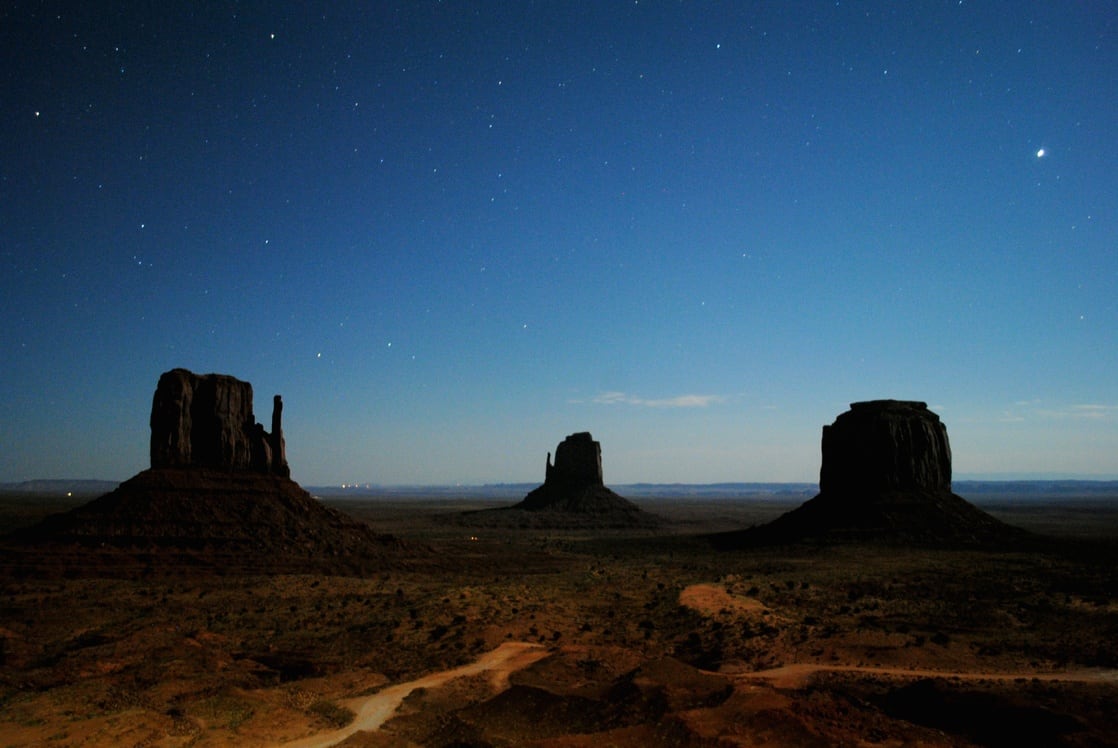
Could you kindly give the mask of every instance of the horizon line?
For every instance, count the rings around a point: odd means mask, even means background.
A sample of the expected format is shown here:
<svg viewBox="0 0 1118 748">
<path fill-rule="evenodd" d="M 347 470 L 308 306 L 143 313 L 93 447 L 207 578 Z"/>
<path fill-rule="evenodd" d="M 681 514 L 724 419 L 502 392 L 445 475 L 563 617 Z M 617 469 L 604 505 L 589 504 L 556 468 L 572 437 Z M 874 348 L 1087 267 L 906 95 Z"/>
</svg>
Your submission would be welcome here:
<svg viewBox="0 0 1118 748">
<path fill-rule="evenodd" d="M 1001 471 L 988 473 L 978 472 L 968 472 L 953 476 L 952 482 L 1030 482 L 1067 481 L 1104 483 L 1109 482 L 1118 482 L 1118 473 L 1087 473 Z M 491 480 L 487 481 L 396 482 L 357 481 L 319 482 L 306 481 L 305 485 L 314 488 L 349 489 L 438 488 L 481 488 L 495 486 L 541 485 L 541 480 Z M 606 485 L 623 486 L 682 486 L 781 485 L 800 486 L 811 485 L 818 486 L 818 479 L 808 480 L 730 480 L 697 482 L 689 481 L 606 481 Z M 0 487 L 40 483 L 87 483 L 120 484 L 126 480 L 66 477 L 40 478 L 0 481 Z"/>
</svg>

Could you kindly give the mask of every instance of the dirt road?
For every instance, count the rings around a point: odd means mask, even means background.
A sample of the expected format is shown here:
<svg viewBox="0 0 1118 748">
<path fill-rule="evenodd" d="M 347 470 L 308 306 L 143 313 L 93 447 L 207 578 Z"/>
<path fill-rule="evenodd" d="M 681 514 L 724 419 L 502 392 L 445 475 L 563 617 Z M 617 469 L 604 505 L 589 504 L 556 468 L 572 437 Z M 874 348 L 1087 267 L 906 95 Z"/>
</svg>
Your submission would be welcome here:
<svg viewBox="0 0 1118 748">
<path fill-rule="evenodd" d="M 957 672 L 912 668 L 812 663 L 795 663 L 761 671 L 725 672 L 721 674 L 740 680 L 760 680 L 778 688 L 800 688 L 807 685 L 813 675 L 823 672 L 839 672 L 862 673 L 875 676 L 919 678 L 938 678 L 973 681 L 983 680 L 1004 681 L 1029 680 L 1091 682 L 1118 682 L 1118 670 L 1082 669 L 1060 672 Z M 729 612 L 747 616 L 767 613 L 771 620 L 780 620 L 780 612 L 769 610 L 757 599 L 728 593 L 724 584 L 710 583 L 696 583 L 683 589 L 679 597 L 680 604 L 708 616 Z"/>
<path fill-rule="evenodd" d="M 762 680 L 777 688 L 799 688 L 807 685 L 813 675 L 823 672 L 840 672 L 861 673 L 869 675 L 914 678 L 936 678 L 972 681 L 1005 681 L 1030 680 L 1076 682 L 1118 682 L 1118 671 L 1102 669 L 1084 669 L 1059 672 L 967 672 L 875 666 L 837 665 L 809 663 L 798 663 L 761 671 L 726 674 L 736 680 Z"/>
<path fill-rule="evenodd" d="M 523 642 L 508 642 L 487 653 L 471 664 L 425 676 L 416 680 L 387 687 L 372 696 L 348 700 L 342 703 L 357 713 L 354 721 L 344 728 L 283 744 L 289 748 L 325 748 L 336 745 L 358 731 L 374 731 L 393 716 L 404 699 L 417 688 L 435 688 L 457 678 L 489 672 L 493 688 L 499 691 L 508 687 L 509 674 L 548 656 L 548 651 L 540 645 Z M 1010 681 L 1025 680 L 1092 682 L 1118 682 L 1118 670 L 1086 669 L 1061 672 L 961 672 L 893 667 L 798 663 L 756 672 L 720 673 L 726 678 L 741 681 L 762 681 L 776 688 L 794 689 L 806 686 L 814 675 L 825 672 L 849 672 L 876 676 L 914 678 L 938 678 L 973 681 L 986 680 Z"/>
<path fill-rule="evenodd" d="M 430 674 L 416 680 L 387 687 L 372 696 L 349 700 L 342 702 L 356 713 L 356 718 L 344 728 L 283 744 L 291 748 L 325 748 L 336 745 L 355 733 L 361 731 L 374 731 L 392 716 L 406 697 L 414 690 L 420 688 L 434 688 L 456 678 L 488 672 L 494 687 L 499 690 L 507 687 L 509 674 L 525 667 L 547 656 L 548 652 L 540 645 L 521 642 L 508 642 L 485 654 L 473 663 L 446 671 Z"/>
</svg>

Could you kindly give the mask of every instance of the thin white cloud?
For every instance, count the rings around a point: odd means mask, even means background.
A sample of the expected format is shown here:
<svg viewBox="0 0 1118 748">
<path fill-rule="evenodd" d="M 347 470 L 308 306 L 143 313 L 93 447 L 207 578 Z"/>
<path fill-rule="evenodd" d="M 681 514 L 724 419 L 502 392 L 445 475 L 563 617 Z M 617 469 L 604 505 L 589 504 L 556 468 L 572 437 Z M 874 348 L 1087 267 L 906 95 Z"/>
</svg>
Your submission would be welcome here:
<svg viewBox="0 0 1118 748">
<path fill-rule="evenodd" d="M 1058 408 L 1037 410 L 1038 414 L 1044 417 L 1058 419 L 1105 420 L 1118 416 L 1118 406 L 1102 404 L 1075 404 Z"/>
<path fill-rule="evenodd" d="M 1082 404 L 1072 406 L 1071 410 L 1073 417 L 1095 419 L 1108 418 L 1118 413 L 1118 406 L 1099 404 Z"/>
<path fill-rule="evenodd" d="M 641 407 L 662 408 L 702 408 L 725 401 L 724 397 L 716 395 L 692 394 L 681 395 L 669 398 L 649 399 L 634 396 L 623 392 L 612 391 L 602 393 L 593 398 L 593 402 L 597 404 L 611 405 L 622 404 Z"/>
<path fill-rule="evenodd" d="M 979 423 L 983 422 L 1008 424 L 1030 422 L 1035 423 L 1040 420 L 1059 421 L 1084 421 L 1101 422 L 1118 421 L 1118 405 L 1095 403 L 1065 404 L 1059 403 L 1044 403 L 1039 399 L 1017 401 L 1003 407 L 1001 411 L 980 417 L 968 417 L 961 414 L 957 417 L 953 416 L 951 422 L 968 423 Z"/>
<path fill-rule="evenodd" d="M 622 392 L 604 392 L 593 398 L 592 402 L 599 404 L 615 404 L 627 402 L 627 396 Z"/>
</svg>

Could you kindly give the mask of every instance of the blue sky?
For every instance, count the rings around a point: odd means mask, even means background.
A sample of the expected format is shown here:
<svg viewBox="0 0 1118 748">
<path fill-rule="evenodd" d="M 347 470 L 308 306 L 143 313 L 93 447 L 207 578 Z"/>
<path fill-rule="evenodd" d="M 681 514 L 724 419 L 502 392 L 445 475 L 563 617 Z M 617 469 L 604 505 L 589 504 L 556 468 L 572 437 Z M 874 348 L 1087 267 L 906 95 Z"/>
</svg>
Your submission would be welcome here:
<svg viewBox="0 0 1118 748">
<path fill-rule="evenodd" d="M 150 400 L 160 372 L 176 367 L 232 374 L 255 385 L 258 420 L 268 424 L 270 395 L 282 393 L 292 475 L 302 483 L 471 483 L 542 480 L 544 456 L 567 434 L 588 429 L 602 443 L 606 482 L 811 481 L 818 476 L 820 430 L 853 401 L 889 397 L 927 401 L 949 427 L 956 474 L 1118 475 L 1118 138 L 1118 23 L 1108 3 L 977 2 L 841 3 L 630 2 L 217 3 L 68 8 L 14 2 L 0 11 L 4 85 L 0 155 L 0 481 L 47 477 L 126 478 L 147 466 Z"/>
</svg>

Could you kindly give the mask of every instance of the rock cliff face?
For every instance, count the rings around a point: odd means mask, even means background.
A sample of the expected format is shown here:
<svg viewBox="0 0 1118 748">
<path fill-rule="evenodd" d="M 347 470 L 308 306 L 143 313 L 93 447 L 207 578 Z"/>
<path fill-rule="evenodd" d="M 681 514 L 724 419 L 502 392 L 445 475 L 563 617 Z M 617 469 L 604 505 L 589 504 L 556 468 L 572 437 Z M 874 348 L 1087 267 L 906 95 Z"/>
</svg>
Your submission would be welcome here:
<svg viewBox="0 0 1118 748">
<path fill-rule="evenodd" d="M 552 465 L 550 452 L 548 455 L 545 473 L 545 483 L 572 489 L 588 486 L 604 486 L 600 443 L 594 440 L 589 432 L 581 432 L 567 436 L 558 446 L 555 453 L 555 464 Z"/>
<path fill-rule="evenodd" d="M 869 492 L 923 490 L 937 492 L 951 490 L 951 455 L 946 428 L 937 415 L 922 402 L 890 400 L 851 403 L 851 409 L 837 417 L 833 424 L 823 427 L 820 491 L 829 494 L 863 494 Z"/>
<path fill-rule="evenodd" d="M 833 424 L 823 427 L 820 493 L 796 509 L 767 524 L 720 538 L 720 544 L 737 545 L 795 542 L 877 542 L 967 546 L 994 543 L 1016 543 L 1028 535 L 990 516 L 951 491 L 951 456 L 946 427 L 924 402 L 878 400 L 851 404 L 851 409 L 837 417 Z"/>
<path fill-rule="evenodd" d="M 274 397 L 271 434 L 256 422 L 253 410 L 253 393 L 251 384 L 227 375 L 216 374 L 198 375 L 181 368 L 166 372 L 160 377 L 153 400 L 150 422 L 151 430 L 151 468 L 200 467 L 250 471 L 286 477 L 290 475 L 282 430 L 282 401 L 279 395 Z"/>
</svg>

